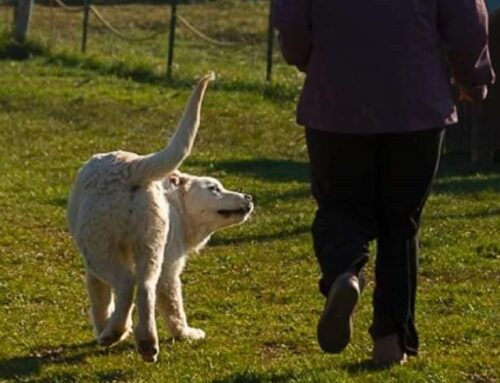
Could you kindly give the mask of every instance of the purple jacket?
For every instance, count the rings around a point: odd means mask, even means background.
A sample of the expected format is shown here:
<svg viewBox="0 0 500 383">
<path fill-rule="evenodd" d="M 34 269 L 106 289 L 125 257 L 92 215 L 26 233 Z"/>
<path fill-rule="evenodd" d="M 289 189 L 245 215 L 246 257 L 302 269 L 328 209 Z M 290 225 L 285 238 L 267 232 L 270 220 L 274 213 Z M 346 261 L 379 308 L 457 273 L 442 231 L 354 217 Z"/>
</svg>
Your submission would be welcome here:
<svg viewBox="0 0 500 383">
<path fill-rule="evenodd" d="M 494 73 L 491 66 L 488 48 L 487 11 L 483 0 L 275 0 L 273 22 L 279 33 L 280 45 L 285 60 L 307 73 L 297 112 L 297 123 L 315 129 L 337 132 L 371 134 L 425 130 L 457 122 L 457 115 L 450 84 L 451 79 L 468 88 L 471 95 L 480 100 L 486 96 L 486 85 L 494 82 Z"/>
</svg>

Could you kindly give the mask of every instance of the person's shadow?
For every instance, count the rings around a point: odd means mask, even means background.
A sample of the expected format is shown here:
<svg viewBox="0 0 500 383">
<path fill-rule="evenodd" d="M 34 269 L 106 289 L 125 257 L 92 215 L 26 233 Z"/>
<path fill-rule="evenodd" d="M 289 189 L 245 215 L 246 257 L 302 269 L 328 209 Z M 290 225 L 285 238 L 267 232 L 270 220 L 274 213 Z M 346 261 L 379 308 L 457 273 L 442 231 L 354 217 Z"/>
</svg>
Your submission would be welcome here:
<svg viewBox="0 0 500 383">
<path fill-rule="evenodd" d="M 215 379 L 210 382 L 213 383 L 259 383 L 263 382 L 284 383 L 296 380 L 303 376 L 308 376 L 311 374 L 307 371 L 292 372 L 294 371 L 276 372 L 260 373 L 244 371 L 231 374 L 225 377 Z M 352 376 L 385 370 L 385 368 L 378 367 L 373 363 L 371 359 L 367 359 L 358 362 L 345 364 L 341 365 L 341 368 L 346 371 Z M 316 368 L 314 372 L 319 372 L 322 370 L 326 371 L 333 367 L 324 367 Z"/>
<path fill-rule="evenodd" d="M 367 359 L 353 363 L 349 363 L 342 366 L 350 375 L 354 375 L 363 374 L 369 372 L 373 372 L 386 370 L 388 368 L 386 367 L 377 366 L 371 359 Z"/>
</svg>

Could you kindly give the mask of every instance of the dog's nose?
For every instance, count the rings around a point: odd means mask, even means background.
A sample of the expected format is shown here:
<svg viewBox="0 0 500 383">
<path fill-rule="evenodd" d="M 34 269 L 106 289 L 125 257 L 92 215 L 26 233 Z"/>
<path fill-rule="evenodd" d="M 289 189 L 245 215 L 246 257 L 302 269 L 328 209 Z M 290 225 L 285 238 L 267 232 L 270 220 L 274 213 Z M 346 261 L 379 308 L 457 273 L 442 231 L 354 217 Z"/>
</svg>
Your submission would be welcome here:
<svg viewBox="0 0 500 383">
<path fill-rule="evenodd" d="M 251 202 L 253 199 L 251 195 L 247 194 L 245 194 L 244 197 L 247 201 Z"/>
</svg>

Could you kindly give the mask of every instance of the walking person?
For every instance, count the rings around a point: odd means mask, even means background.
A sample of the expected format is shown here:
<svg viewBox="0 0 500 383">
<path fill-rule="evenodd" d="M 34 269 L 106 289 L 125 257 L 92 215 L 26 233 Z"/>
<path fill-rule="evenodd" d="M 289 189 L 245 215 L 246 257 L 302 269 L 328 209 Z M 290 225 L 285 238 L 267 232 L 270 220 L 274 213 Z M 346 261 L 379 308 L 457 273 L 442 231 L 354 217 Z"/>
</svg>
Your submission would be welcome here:
<svg viewBox="0 0 500 383">
<path fill-rule="evenodd" d="M 297 122 L 304 126 L 310 163 L 312 193 L 317 203 L 317 211 L 312 227 L 314 249 L 321 269 L 320 291 L 327 299 L 317 329 L 318 341 L 324 352 L 339 353 L 349 344 L 352 331 L 352 315 L 362 289 L 362 269 L 368 259 L 368 247 L 371 240 L 377 239 L 373 322 L 369 330 L 373 340 L 373 361 L 384 366 L 405 362 L 408 355 L 417 355 L 419 343 L 415 322 L 415 303 L 417 282 L 418 236 L 421 215 L 437 169 L 445 128 L 457 122 L 457 114 L 451 88 L 452 81 L 461 100 L 480 101 L 487 96 L 487 85 L 495 81 L 488 50 L 487 12 L 483 0 L 366 0 L 361 2 L 338 0 L 275 0 L 273 22 L 279 33 L 280 46 L 285 60 L 307 74 L 298 105 Z"/>
<path fill-rule="evenodd" d="M 484 148 L 487 154 L 481 159 L 493 160 L 494 151 L 498 146 L 498 139 L 496 139 L 497 133 L 500 126 L 500 81 L 496 81 L 496 83 L 489 88 L 488 97 L 481 106 L 482 130 L 481 134 Z M 500 0 L 491 0 L 487 2 L 490 11 L 489 24 L 489 47 L 494 70 L 498 73 L 500 70 Z"/>
</svg>

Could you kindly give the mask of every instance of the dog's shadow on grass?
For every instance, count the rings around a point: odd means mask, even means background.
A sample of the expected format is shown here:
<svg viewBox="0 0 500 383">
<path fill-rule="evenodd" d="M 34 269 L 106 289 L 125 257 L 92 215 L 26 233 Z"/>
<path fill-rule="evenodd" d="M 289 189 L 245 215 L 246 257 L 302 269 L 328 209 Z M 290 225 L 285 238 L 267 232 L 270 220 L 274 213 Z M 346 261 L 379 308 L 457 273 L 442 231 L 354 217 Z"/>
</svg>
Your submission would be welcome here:
<svg viewBox="0 0 500 383">
<path fill-rule="evenodd" d="M 31 350 L 27 355 L 17 356 L 7 359 L 0 359 L 0 381 L 13 379 L 18 380 L 29 381 L 29 378 L 37 376 L 41 371 L 44 366 L 61 364 L 70 365 L 80 364 L 84 363 L 86 358 L 92 356 L 102 356 L 115 354 L 133 350 L 133 344 L 122 343 L 112 348 L 105 348 L 99 347 L 95 341 L 81 343 L 68 345 L 44 346 L 37 347 Z M 123 373 L 119 371 L 113 371 L 104 373 L 99 376 L 99 380 L 105 382 L 110 381 L 114 381 L 119 378 L 123 378 Z M 58 376 L 57 381 L 74 381 L 74 377 L 70 374 L 64 373 L 68 376 Z M 46 381 L 51 381 L 53 377 Z"/>
</svg>

